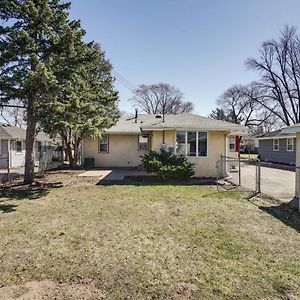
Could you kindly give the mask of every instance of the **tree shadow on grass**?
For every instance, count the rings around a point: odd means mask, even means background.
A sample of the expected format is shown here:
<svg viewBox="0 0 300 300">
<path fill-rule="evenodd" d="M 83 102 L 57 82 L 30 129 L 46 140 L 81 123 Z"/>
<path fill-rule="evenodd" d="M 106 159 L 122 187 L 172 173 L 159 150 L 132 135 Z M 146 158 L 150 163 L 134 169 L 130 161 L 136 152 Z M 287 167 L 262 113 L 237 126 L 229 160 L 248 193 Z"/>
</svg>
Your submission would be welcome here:
<svg viewBox="0 0 300 300">
<path fill-rule="evenodd" d="M 294 204 L 294 198 L 291 202 L 287 203 L 282 203 L 278 205 L 268 206 L 258 206 L 261 210 L 268 213 L 279 220 L 286 225 L 293 228 L 298 232 L 300 233 L 300 214 Z"/>
<path fill-rule="evenodd" d="M 100 180 L 96 185 L 110 186 L 111 185 L 123 185 L 146 186 L 155 186 L 168 185 L 181 186 L 204 185 L 211 185 L 215 186 L 217 184 L 215 178 L 191 178 L 187 180 L 161 180 L 158 178 L 154 176 L 125 176 L 123 180 Z"/>
<path fill-rule="evenodd" d="M 17 204 L 11 204 L 3 203 L 12 200 L 35 200 L 47 196 L 51 189 L 58 188 L 63 186 L 61 182 L 47 183 L 37 183 L 30 185 L 17 184 L 8 186 L 0 187 L 0 209 L 3 213 L 7 213 L 16 211 Z"/>
<path fill-rule="evenodd" d="M 11 204 L 0 204 L 0 213 L 2 210 L 2 213 L 8 213 L 16 211 L 16 209 L 17 205 Z"/>
</svg>

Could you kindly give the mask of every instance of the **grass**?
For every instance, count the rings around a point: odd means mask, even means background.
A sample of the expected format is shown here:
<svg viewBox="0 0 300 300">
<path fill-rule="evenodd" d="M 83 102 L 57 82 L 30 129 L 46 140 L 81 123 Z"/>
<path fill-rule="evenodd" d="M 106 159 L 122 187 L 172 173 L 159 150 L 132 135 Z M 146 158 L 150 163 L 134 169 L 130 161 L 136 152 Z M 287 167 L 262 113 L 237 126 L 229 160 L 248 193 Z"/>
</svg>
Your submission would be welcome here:
<svg viewBox="0 0 300 300">
<path fill-rule="evenodd" d="M 0 283 L 3 289 L 12 285 L 21 285 L 27 282 L 41 282 L 46 280 L 60 284 L 71 282 L 83 283 L 92 281 L 94 288 L 100 290 L 104 298 L 111 299 L 253 299 L 286 299 L 300 296 L 300 241 L 298 216 L 291 217 L 285 216 L 283 221 L 273 216 L 270 204 L 261 200 L 256 200 L 252 203 L 242 199 L 241 194 L 229 192 L 219 193 L 213 188 L 200 186 L 138 185 L 115 186 L 72 185 L 48 190 L 37 197 L 24 193 L 23 198 L 12 193 L 3 193 L 0 199 L 0 230 L 1 234 L 0 253 Z"/>
</svg>

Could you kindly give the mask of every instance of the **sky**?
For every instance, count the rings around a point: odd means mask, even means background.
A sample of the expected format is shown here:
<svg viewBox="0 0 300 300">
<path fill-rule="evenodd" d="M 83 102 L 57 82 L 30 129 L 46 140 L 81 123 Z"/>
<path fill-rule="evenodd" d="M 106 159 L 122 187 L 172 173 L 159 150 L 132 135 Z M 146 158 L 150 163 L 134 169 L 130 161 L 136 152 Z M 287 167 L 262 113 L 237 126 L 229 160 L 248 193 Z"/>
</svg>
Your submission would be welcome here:
<svg viewBox="0 0 300 300">
<path fill-rule="evenodd" d="M 161 82 L 168 83 L 177 87 L 184 93 L 185 100 L 193 102 L 195 107 L 195 113 L 205 116 L 209 114 L 215 106 L 215 101 L 226 89 L 235 84 L 245 84 L 257 78 L 258 74 L 246 68 L 245 62 L 248 57 L 258 57 L 258 49 L 262 42 L 267 39 L 277 38 L 285 25 L 295 26 L 300 29 L 300 0 L 141 0 L 72 0 L 70 17 L 74 19 L 80 19 L 83 27 L 87 31 L 86 40 L 99 42 L 113 66 L 113 70 L 128 80 L 132 85 L 151 84 Z M 119 92 L 120 101 L 119 106 L 121 111 L 134 112 L 134 106 L 129 100 L 133 94 L 131 90 L 116 79 L 115 87 Z"/>
</svg>

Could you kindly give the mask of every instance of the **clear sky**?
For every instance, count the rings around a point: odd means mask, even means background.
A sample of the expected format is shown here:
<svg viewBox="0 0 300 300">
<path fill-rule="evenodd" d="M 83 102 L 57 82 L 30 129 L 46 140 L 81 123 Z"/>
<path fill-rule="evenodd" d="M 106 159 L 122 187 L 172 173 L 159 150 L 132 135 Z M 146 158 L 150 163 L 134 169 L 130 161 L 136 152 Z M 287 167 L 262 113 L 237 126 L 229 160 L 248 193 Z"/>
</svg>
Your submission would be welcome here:
<svg viewBox="0 0 300 300">
<path fill-rule="evenodd" d="M 300 29 L 300 0 L 142 0 L 72 0 L 71 17 L 82 21 L 82 25 L 87 32 L 87 40 L 93 40 L 100 43 L 106 52 L 106 56 L 110 59 L 115 71 L 123 76 L 134 85 L 163 82 L 172 84 L 184 91 L 185 99 L 194 103 L 196 113 L 207 116 L 214 107 L 216 99 L 226 89 L 232 85 L 240 83 L 244 84 L 257 78 L 257 74 L 247 70 L 244 63 L 247 58 L 258 54 L 257 49 L 265 39 L 276 38 L 285 25 L 294 25 Z M 128 100 L 132 95 L 131 91 L 116 80 L 115 85 L 120 94 L 120 109 L 131 112 L 135 109 Z"/>
</svg>

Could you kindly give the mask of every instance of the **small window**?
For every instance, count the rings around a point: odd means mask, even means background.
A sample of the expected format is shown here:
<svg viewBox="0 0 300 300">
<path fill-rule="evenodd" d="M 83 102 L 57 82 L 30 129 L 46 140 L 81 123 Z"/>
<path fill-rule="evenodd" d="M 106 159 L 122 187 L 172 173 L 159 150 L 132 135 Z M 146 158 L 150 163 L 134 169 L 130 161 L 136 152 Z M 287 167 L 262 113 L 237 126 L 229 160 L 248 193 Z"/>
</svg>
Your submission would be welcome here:
<svg viewBox="0 0 300 300">
<path fill-rule="evenodd" d="M 236 148 L 235 141 L 235 139 L 236 141 L 235 136 L 230 136 L 229 139 L 229 148 L 230 152 L 234 152 Z"/>
<path fill-rule="evenodd" d="M 188 132 L 187 135 L 187 155 L 190 156 L 196 156 L 196 132 Z"/>
<path fill-rule="evenodd" d="M 22 142 L 20 141 L 16 141 L 16 152 L 18 153 L 22 153 Z"/>
<path fill-rule="evenodd" d="M 287 151 L 294 151 L 294 142 L 293 138 L 288 138 L 287 141 Z"/>
<path fill-rule="evenodd" d="M 109 151 L 109 141 L 108 134 L 107 136 L 106 134 L 102 136 L 99 142 L 99 152 L 102 153 L 108 153 Z"/>
<path fill-rule="evenodd" d="M 198 156 L 201 157 L 206 157 L 207 155 L 207 147 L 208 149 L 207 142 L 207 132 L 198 132 Z"/>
<path fill-rule="evenodd" d="M 179 154 L 185 155 L 186 151 L 186 143 L 185 145 L 186 132 L 184 131 L 177 131 L 176 134 L 176 153 Z"/>
<path fill-rule="evenodd" d="M 145 151 L 149 150 L 149 135 L 139 135 L 139 150 L 141 151 Z"/>
<path fill-rule="evenodd" d="M 274 139 L 273 142 L 273 151 L 279 151 L 279 139 Z"/>
</svg>

